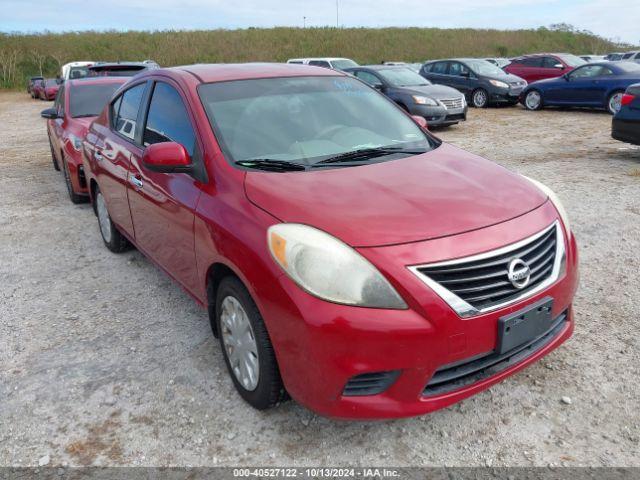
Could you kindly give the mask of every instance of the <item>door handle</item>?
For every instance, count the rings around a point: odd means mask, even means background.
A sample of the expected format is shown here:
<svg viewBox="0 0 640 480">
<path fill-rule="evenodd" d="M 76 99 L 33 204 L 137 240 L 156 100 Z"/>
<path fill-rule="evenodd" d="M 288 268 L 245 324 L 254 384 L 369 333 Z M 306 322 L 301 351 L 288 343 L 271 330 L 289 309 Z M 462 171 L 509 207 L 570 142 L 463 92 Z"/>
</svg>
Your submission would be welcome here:
<svg viewBox="0 0 640 480">
<path fill-rule="evenodd" d="M 95 160 L 99 162 L 103 160 L 103 156 L 97 149 L 95 150 L 94 151 L 94 156 Z"/>
<path fill-rule="evenodd" d="M 131 176 L 130 179 L 131 184 L 137 189 L 142 189 L 143 187 L 143 183 L 142 179 L 137 176 Z"/>
</svg>

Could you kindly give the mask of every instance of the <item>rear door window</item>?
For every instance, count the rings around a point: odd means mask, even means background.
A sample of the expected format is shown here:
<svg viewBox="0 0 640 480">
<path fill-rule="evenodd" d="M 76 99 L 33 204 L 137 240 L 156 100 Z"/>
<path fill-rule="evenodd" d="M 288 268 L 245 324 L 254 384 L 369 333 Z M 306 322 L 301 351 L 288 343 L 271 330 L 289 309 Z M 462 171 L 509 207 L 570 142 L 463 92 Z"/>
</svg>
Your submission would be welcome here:
<svg viewBox="0 0 640 480">
<path fill-rule="evenodd" d="M 524 58 L 521 60 L 521 64 L 523 67 L 532 68 L 537 68 L 542 67 L 543 62 L 543 58 L 541 57 L 530 57 L 528 58 Z"/>
<path fill-rule="evenodd" d="M 192 158 L 195 151 L 196 136 L 183 101 L 176 89 L 164 82 L 157 82 L 152 95 L 143 136 L 144 147 L 154 143 L 171 142 L 177 142 L 185 148 Z"/>
<path fill-rule="evenodd" d="M 440 74 L 446 74 L 447 70 L 448 63 L 446 62 L 437 62 L 434 64 L 432 64 L 431 73 Z"/>
<path fill-rule="evenodd" d="M 118 133 L 131 140 L 135 140 L 138 113 L 143 96 L 145 91 L 146 83 L 142 83 L 127 90 L 113 103 L 112 110 L 113 120 L 112 127 Z"/>
</svg>

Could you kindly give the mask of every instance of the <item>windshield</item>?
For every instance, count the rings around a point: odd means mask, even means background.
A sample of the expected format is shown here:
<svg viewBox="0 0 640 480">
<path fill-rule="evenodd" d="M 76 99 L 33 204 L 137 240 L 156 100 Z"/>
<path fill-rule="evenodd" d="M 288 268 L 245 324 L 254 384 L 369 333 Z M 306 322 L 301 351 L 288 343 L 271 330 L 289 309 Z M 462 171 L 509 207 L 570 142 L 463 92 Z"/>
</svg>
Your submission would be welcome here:
<svg viewBox="0 0 640 480">
<path fill-rule="evenodd" d="M 74 85 L 70 90 L 69 103 L 70 115 L 75 118 L 79 117 L 96 116 L 100 113 L 112 95 L 121 84 L 119 83 L 106 83 L 104 84 L 82 85 Z"/>
<path fill-rule="evenodd" d="M 293 163 L 299 166 L 309 166 L 348 152 L 385 147 L 399 149 L 428 151 L 438 145 L 405 114 L 379 93 L 354 78 L 341 76 L 321 77 L 293 77 L 243 80 L 204 84 L 199 87 L 198 91 L 213 129 L 228 159 L 235 163 L 257 159 Z M 389 160 L 394 154 L 389 157 L 377 157 L 375 161 Z"/>
<path fill-rule="evenodd" d="M 358 65 L 355 61 L 348 59 L 340 59 L 338 60 L 332 60 L 331 62 L 333 66 L 333 68 L 341 70 L 354 67 L 357 67 Z"/>
<path fill-rule="evenodd" d="M 567 65 L 571 67 L 575 67 L 586 64 L 587 62 L 583 59 L 574 55 L 568 54 L 564 54 L 562 55 L 558 55 L 558 57 L 562 59 Z"/>
<path fill-rule="evenodd" d="M 58 85 L 58 83 L 56 79 L 47 79 L 45 82 L 45 86 L 48 87 L 53 87 Z"/>
<path fill-rule="evenodd" d="M 469 68 L 473 70 L 477 75 L 484 76 L 504 76 L 505 72 L 501 69 L 495 65 L 485 60 L 468 60 L 466 62 Z"/>
<path fill-rule="evenodd" d="M 413 86 L 428 85 L 431 83 L 409 68 L 395 68 L 393 69 L 382 69 L 377 72 L 391 85 L 398 87 Z"/>
</svg>

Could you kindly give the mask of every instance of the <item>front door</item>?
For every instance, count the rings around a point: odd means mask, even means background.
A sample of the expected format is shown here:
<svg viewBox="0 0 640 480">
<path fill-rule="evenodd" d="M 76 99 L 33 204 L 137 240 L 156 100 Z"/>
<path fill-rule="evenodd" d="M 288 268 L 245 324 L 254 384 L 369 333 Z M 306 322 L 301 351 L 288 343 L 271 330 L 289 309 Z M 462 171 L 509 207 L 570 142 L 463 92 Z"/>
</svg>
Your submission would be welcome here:
<svg viewBox="0 0 640 480">
<path fill-rule="evenodd" d="M 172 141 L 182 144 L 189 154 L 193 162 L 199 161 L 201 152 L 185 103 L 176 86 L 163 82 L 156 82 L 151 95 L 146 122 L 143 128 L 142 147 L 137 154 L 132 154 L 128 182 L 129 204 L 135 232 L 136 243 L 141 249 L 191 292 L 196 292 L 198 283 L 194 245 L 194 214 L 201 191 L 201 183 L 186 173 L 161 173 L 148 170 L 142 161 L 143 148 L 151 144 Z"/>
</svg>

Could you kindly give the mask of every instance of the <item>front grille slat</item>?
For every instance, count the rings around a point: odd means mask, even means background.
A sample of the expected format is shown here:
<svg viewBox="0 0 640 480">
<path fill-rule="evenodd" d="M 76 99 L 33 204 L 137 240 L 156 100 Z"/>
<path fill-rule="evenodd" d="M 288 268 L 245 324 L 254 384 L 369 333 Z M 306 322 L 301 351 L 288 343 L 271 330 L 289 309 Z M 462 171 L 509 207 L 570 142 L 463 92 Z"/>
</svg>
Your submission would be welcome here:
<svg viewBox="0 0 640 480">
<path fill-rule="evenodd" d="M 460 98 L 452 99 L 441 99 L 440 102 L 449 110 L 462 108 L 464 104 L 462 97 L 458 97 Z"/>
<path fill-rule="evenodd" d="M 556 223 L 524 245 L 521 241 L 513 250 L 501 249 L 494 255 L 488 254 L 473 258 L 468 261 L 458 260 L 445 264 L 416 267 L 416 272 L 437 283 L 448 291 L 478 310 L 489 308 L 495 305 L 502 304 L 535 288 L 552 275 L 556 259 L 559 241 Z M 515 259 L 521 259 L 529 266 L 529 283 L 523 288 L 519 288 L 510 281 L 508 275 L 510 262 Z"/>
</svg>

